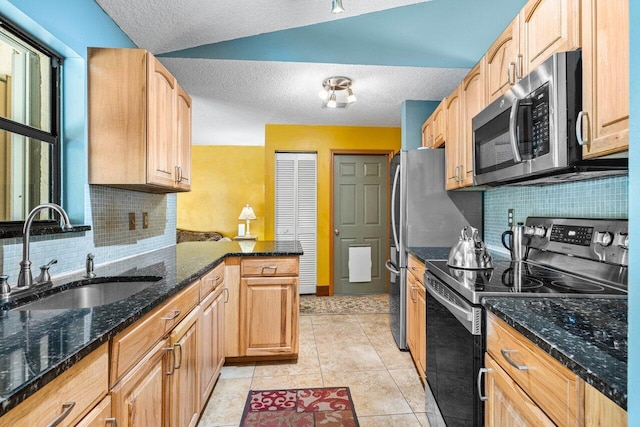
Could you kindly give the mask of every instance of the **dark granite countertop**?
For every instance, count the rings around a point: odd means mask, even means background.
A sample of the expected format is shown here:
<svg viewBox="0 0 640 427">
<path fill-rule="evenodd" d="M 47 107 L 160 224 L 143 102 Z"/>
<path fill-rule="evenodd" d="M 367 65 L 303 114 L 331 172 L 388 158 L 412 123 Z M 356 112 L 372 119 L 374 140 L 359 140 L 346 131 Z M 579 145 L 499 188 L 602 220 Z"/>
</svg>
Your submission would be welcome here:
<svg viewBox="0 0 640 427">
<path fill-rule="evenodd" d="M 18 308 L 0 310 L 0 416 L 4 414 L 135 321 L 172 296 L 230 256 L 273 256 L 302 255 L 302 245 L 296 241 L 262 241 L 234 242 L 188 242 L 106 265 L 95 270 L 97 277 L 128 276 L 160 276 L 162 279 L 129 298 L 102 306 L 78 309 L 38 310 L 22 311 Z M 64 283 L 81 280 L 79 275 L 64 278 Z M 62 285 L 62 281 L 54 279 L 54 286 Z M 12 306 L 10 302 L 5 308 Z"/>
<path fill-rule="evenodd" d="M 626 299 L 584 298 L 488 298 L 483 299 L 483 305 L 490 311 L 495 314 L 588 383 L 626 410 L 627 404 L 627 317 L 628 303 Z"/>
<path fill-rule="evenodd" d="M 424 263 L 428 260 L 444 260 L 448 259 L 449 252 L 451 248 L 449 247 L 407 247 L 407 252 L 413 255 L 417 258 Z"/>
</svg>

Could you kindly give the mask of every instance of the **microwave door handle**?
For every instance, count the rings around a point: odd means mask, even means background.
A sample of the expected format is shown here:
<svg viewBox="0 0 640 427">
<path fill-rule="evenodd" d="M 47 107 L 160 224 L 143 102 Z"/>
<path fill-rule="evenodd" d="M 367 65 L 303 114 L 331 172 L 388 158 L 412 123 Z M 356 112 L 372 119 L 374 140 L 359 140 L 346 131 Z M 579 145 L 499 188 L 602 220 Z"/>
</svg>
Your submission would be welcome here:
<svg viewBox="0 0 640 427">
<path fill-rule="evenodd" d="M 517 133 L 517 126 L 518 112 L 520 105 L 520 99 L 516 97 L 511 108 L 509 120 L 509 134 L 510 140 L 514 161 L 516 163 L 521 163 L 522 161 L 518 146 Z"/>
<path fill-rule="evenodd" d="M 395 173 L 392 189 L 391 212 L 392 227 L 394 240 L 397 249 L 400 251 L 400 247 L 399 242 L 397 230 L 397 224 L 395 216 L 395 203 L 400 172 L 400 167 L 397 167 Z"/>
</svg>

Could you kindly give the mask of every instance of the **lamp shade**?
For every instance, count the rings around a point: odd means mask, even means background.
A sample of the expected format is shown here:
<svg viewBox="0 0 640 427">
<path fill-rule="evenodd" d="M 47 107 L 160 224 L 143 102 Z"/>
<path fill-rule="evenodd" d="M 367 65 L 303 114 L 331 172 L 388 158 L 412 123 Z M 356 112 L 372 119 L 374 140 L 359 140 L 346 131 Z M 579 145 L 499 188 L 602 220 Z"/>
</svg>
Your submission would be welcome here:
<svg viewBox="0 0 640 427">
<path fill-rule="evenodd" d="M 249 204 L 245 204 L 247 205 L 242 209 L 240 216 L 237 218 L 240 220 L 253 220 L 257 219 L 257 218 L 252 208 Z"/>
</svg>

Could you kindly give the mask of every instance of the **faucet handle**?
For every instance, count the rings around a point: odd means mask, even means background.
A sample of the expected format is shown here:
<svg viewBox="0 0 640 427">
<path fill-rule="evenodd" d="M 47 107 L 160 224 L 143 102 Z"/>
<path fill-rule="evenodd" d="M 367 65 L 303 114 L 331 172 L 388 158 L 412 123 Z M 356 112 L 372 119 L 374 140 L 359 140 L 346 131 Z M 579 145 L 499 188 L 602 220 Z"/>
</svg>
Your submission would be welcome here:
<svg viewBox="0 0 640 427">
<path fill-rule="evenodd" d="M 94 254 L 90 253 L 88 253 L 86 259 L 86 273 L 84 277 L 89 278 L 93 278 L 97 276 L 94 272 Z"/>
<path fill-rule="evenodd" d="M 0 275 L 0 297 L 2 298 L 6 298 L 10 295 L 11 289 L 8 283 L 8 280 L 9 276 L 5 275 Z"/>
<path fill-rule="evenodd" d="M 57 259 L 52 259 L 50 262 L 40 267 L 40 274 L 36 280 L 37 285 L 38 284 L 43 284 L 50 283 L 51 281 L 51 277 L 49 272 L 49 268 L 54 264 L 58 263 Z"/>
</svg>

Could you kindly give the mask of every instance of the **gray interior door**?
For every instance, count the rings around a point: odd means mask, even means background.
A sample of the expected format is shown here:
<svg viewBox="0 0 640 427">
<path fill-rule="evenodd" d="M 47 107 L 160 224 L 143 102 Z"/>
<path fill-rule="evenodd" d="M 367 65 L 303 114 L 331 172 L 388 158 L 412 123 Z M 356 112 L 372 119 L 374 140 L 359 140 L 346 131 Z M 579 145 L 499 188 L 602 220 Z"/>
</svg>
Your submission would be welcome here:
<svg viewBox="0 0 640 427">
<path fill-rule="evenodd" d="M 334 294 L 369 294 L 386 292 L 386 270 L 383 266 L 387 256 L 386 252 L 388 227 L 387 211 L 388 159 L 386 155 L 334 155 L 334 198 L 333 202 L 334 246 Z"/>
</svg>

